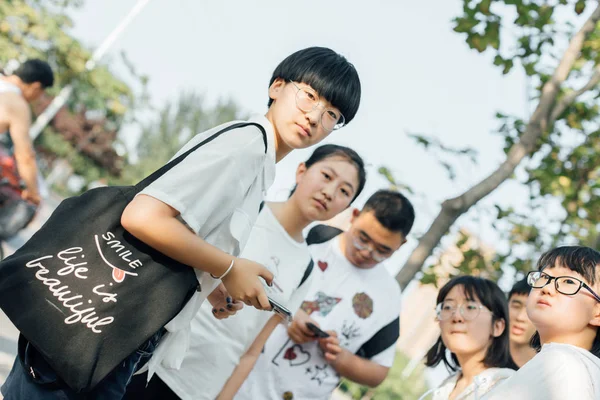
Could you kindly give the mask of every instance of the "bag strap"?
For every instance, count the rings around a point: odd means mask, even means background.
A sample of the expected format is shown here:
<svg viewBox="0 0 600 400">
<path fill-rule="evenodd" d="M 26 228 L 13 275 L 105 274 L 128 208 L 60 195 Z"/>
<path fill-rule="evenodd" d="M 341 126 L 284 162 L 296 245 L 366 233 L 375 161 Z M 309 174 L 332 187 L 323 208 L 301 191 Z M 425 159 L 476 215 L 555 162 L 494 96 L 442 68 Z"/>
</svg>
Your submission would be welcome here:
<svg viewBox="0 0 600 400">
<path fill-rule="evenodd" d="M 251 122 L 242 122 L 230 125 L 215 133 L 211 136 L 194 146 L 190 149 L 176 158 L 172 160 L 145 178 L 133 187 L 136 194 L 140 192 L 163 175 L 181 162 L 188 156 L 199 148 L 215 139 L 222 134 L 231 130 L 248 126 L 255 126 L 262 132 L 265 149 L 265 155 L 267 151 L 267 141 L 266 132 L 263 126 L 257 123 Z"/>
<path fill-rule="evenodd" d="M 306 238 L 307 245 L 320 244 L 328 241 L 332 239 L 340 234 L 344 232 L 344 231 L 334 227 L 322 224 L 313 227 L 309 232 Z"/>
</svg>

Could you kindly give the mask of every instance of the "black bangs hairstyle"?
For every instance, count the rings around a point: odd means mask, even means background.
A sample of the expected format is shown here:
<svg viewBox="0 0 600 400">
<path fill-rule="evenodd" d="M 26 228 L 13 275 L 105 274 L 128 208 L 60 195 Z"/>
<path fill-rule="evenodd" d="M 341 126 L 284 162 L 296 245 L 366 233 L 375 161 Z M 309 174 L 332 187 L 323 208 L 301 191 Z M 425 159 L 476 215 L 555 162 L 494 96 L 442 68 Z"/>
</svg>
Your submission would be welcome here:
<svg viewBox="0 0 600 400">
<path fill-rule="evenodd" d="M 526 278 L 523 279 L 515 283 L 512 288 L 508 295 L 508 296 L 509 301 L 513 295 L 529 295 L 531 288 L 527 282 Z"/>
<path fill-rule="evenodd" d="M 44 61 L 37 59 L 26 60 L 12 73 L 21 79 L 21 81 L 27 84 L 39 82 L 43 89 L 53 86 L 54 80 L 54 74 L 49 64 Z"/>
<path fill-rule="evenodd" d="M 359 184 L 355 191 L 354 197 L 352 199 L 353 202 L 360 194 L 364 188 L 366 181 L 366 172 L 364 162 L 363 160 L 353 149 L 343 146 L 331 144 L 323 145 L 316 148 L 310 157 L 305 163 L 306 168 L 308 169 L 318 162 L 334 157 L 339 157 L 355 166 L 357 170 Z M 295 192 L 295 188 L 290 192 L 290 196 Z"/>
<path fill-rule="evenodd" d="M 485 355 L 483 362 L 486 367 L 510 368 L 515 369 L 510 355 L 509 346 L 508 314 L 507 303 L 505 295 L 497 284 L 487 279 L 470 276 L 459 276 L 452 279 L 441 288 L 438 294 L 436 304 L 443 302 L 449 293 L 455 286 L 462 286 L 466 298 L 470 301 L 478 301 L 492 312 L 492 322 L 500 320 L 504 320 L 506 325 L 504 330 L 501 335 L 492 339 L 492 342 Z M 426 356 L 425 366 L 434 367 L 443 362 L 448 370 L 453 372 L 457 371 L 460 367 L 456 354 L 452 353 L 449 360 L 447 349 L 440 336 L 436 343 L 431 347 Z"/>
<path fill-rule="evenodd" d="M 582 276 L 589 284 L 594 285 L 598 280 L 598 266 L 600 263 L 600 252 L 588 247 L 580 246 L 561 246 L 548 251 L 541 256 L 537 265 L 538 271 L 542 271 L 547 268 L 558 266 L 566 267 Z M 594 341 L 590 350 L 596 357 L 600 358 L 600 327 L 597 331 Z M 536 331 L 531 340 L 531 346 L 539 352 L 541 349 L 541 340 L 538 332 Z"/>
<path fill-rule="evenodd" d="M 379 222 L 387 229 L 393 232 L 400 232 L 406 237 L 409 233 L 414 223 L 415 216 L 415 212 L 411 203 L 405 196 L 398 192 L 389 190 L 379 190 L 372 195 L 367 201 L 360 213 L 372 211 Z"/>
<path fill-rule="evenodd" d="M 359 108 L 361 96 L 361 86 L 359 77 L 355 67 L 342 56 L 328 48 L 320 47 L 310 47 L 291 54 L 278 65 L 272 75 L 269 86 L 278 78 L 288 81 L 292 81 L 306 84 L 310 86 L 321 96 L 342 112 L 346 125 L 354 118 Z M 268 107 L 272 104 L 273 100 L 269 98 Z"/>
</svg>

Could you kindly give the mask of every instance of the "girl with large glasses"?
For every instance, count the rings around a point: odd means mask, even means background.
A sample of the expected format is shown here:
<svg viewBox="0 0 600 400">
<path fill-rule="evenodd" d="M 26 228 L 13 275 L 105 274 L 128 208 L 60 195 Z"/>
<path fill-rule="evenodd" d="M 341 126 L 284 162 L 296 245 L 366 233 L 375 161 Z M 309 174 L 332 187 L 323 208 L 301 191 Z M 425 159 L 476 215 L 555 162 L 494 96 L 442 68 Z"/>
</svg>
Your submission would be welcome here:
<svg viewBox="0 0 600 400">
<path fill-rule="evenodd" d="M 512 360 L 510 356 L 507 324 L 508 318 L 506 296 L 495 283 L 486 279 L 469 276 L 462 276 L 451 279 L 438 293 L 436 311 L 441 333 L 437 341 L 426 355 L 426 366 L 435 367 L 442 361 L 450 372 L 454 373 L 439 386 L 424 394 L 420 399 L 447 400 L 464 400 L 479 399 L 494 386 L 514 373 Z"/>
<path fill-rule="evenodd" d="M 532 344 L 539 352 L 510 379 L 492 391 L 486 399 L 544 400 L 549 399 L 600 399 L 600 298 L 598 294 L 600 287 L 600 253 L 590 248 L 577 246 L 557 247 L 544 254 L 538 262 L 538 270 L 528 273 L 527 280 L 532 289 L 527 302 L 527 314 L 537 330 L 532 339 Z"/>
</svg>

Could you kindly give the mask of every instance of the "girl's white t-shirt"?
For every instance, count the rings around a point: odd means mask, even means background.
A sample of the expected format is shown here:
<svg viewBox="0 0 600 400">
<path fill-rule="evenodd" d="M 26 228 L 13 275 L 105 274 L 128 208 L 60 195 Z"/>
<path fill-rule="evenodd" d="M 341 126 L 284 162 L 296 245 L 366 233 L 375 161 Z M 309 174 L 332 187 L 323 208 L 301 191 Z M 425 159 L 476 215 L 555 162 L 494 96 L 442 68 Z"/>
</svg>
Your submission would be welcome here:
<svg viewBox="0 0 600 400">
<path fill-rule="evenodd" d="M 500 383 L 509 378 L 516 372 L 508 368 L 488 368 L 476 376 L 471 384 L 455 397 L 454 400 L 478 400 Z M 440 386 L 427 392 L 421 396 L 419 400 L 448 400 L 450 395 L 454 389 L 458 380 L 461 375 L 460 371 L 445 379 Z"/>
<path fill-rule="evenodd" d="M 544 345 L 541 351 L 522 367 L 509 379 L 499 385 L 482 398 L 486 400 L 591 400 L 600 399 L 600 359 L 590 352 L 579 347 L 567 344 L 550 343 Z"/>
<path fill-rule="evenodd" d="M 273 313 L 249 307 L 245 307 L 233 316 L 223 320 L 217 320 L 212 314 L 212 305 L 206 301 L 192 321 L 190 346 L 179 371 L 161 367 L 157 368 L 157 374 L 182 400 L 214 400 L 219 393 L 244 354 Z M 282 292 L 269 294 L 274 300 L 284 305 L 293 313 L 298 309 L 306 294 L 310 281 L 307 269 L 311 262 L 311 258 L 306 242 L 297 242 L 286 232 L 267 205 L 265 205 L 252 230 L 246 247 L 240 256 L 264 264 L 275 276 L 275 282 Z"/>
</svg>

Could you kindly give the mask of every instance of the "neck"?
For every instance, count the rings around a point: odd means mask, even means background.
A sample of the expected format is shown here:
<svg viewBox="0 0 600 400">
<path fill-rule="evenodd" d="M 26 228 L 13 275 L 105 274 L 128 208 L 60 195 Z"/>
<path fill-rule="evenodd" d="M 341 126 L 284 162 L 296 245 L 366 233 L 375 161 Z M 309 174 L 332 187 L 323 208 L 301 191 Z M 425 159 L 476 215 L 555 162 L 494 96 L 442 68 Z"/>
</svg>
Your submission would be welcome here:
<svg viewBox="0 0 600 400">
<path fill-rule="evenodd" d="M 293 149 L 286 144 L 282 139 L 274 122 L 273 116 L 271 113 L 271 109 L 264 115 L 269 121 L 273 129 L 275 138 L 274 142 L 275 146 L 276 162 L 277 163 L 290 153 Z"/>
<path fill-rule="evenodd" d="M 554 343 L 570 344 L 582 348 L 586 350 L 591 351 L 596 336 L 597 330 L 593 329 L 588 326 L 583 331 L 575 333 L 553 333 L 549 332 L 547 333 L 539 332 L 541 344 Z"/>
<path fill-rule="evenodd" d="M 303 231 L 312 221 L 305 218 L 295 203 L 292 198 L 285 202 L 269 203 L 267 204 L 279 222 L 289 235 L 296 241 L 300 243 L 304 241 Z"/>
<path fill-rule="evenodd" d="M 472 382 L 475 377 L 482 372 L 488 368 L 483 364 L 483 360 L 486 349 L 483 353 L 479 352 L 469 355 L 456 355 L 460 365 L 461 369 L 461 379 L 468 385 Z"/>
<path fill-rule="evenodd" d="M 516 365 L 520 368 L 532 358 L 536 355 L 536 350 L 531 347 L 528 343 L 524 344 L 516 343 L 511 340 L 509 345 L 510 349 L 510 353 L 512 358 Z"/>
</svg>

